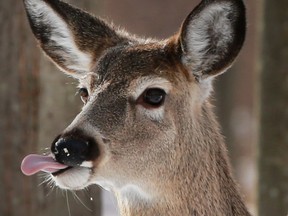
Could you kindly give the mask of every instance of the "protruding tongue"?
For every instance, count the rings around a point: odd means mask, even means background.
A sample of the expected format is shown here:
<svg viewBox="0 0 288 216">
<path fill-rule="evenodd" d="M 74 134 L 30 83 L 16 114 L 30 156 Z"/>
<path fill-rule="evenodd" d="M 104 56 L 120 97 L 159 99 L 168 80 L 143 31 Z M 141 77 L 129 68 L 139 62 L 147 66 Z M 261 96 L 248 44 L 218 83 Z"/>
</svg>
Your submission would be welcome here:
<svg viewBox="0 0 288 216">
<path fill-rule="evenodd" d="M 52 173 L 57 171 L 61 169 L 64 169 L 68 167 L 67 165 L 61 164 L 55 161 L 53 157 L 48 155 L 48 156 L 39 155 L 33 154 L 26 156 L 23 160 L 21 166 L 22 173 L 29 176 L 41 171 Z"/>
</svg>

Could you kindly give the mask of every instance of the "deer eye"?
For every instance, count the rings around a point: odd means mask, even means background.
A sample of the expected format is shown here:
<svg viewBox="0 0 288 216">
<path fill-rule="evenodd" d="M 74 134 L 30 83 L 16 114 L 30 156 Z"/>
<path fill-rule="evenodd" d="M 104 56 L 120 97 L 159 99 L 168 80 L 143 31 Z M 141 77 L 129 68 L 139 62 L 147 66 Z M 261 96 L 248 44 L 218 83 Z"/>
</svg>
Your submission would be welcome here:
<svg viewBox="0 0 288 216">
<path fill-rule="evenodd" d="M 89 94 L 87 89 L 85 88 L 80 88 L 78 92 L 79 96 L 80 94 L 81 99 L 84 103 L 88 103 L 87 102 L 89 98 Z"/>
<path fill-rule="evenodd" d="M 166 95 L 166 93 L 163 89 L 157 88 L 149 88 L 151 89 L 147 89 L 142 95 L 142 102 L 144 106 L 147 105 L 151 107 L 155 107 L 156 108 L 160 106 L 164 103 Z"/>
</svg>

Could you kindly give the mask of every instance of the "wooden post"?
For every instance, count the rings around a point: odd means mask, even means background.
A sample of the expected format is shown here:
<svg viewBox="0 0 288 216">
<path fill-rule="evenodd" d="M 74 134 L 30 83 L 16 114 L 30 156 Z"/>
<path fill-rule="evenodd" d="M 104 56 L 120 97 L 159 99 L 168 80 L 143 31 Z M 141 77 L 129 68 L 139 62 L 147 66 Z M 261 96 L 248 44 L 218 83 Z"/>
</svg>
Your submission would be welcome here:
<svg viewBox="0 0 288 216">
<path fill-rule="evenodd" d="M 259 25 L 262 27 L 259 38 L 261 49 L 259 53 L 258 63 L 260 72 L 259 99 L 259 115 L 260 119 L 259 124 L 259 207 L 259 215 L 263 216 L 278 215 L 287 215 L 288 211 L 288 62 L 288 15 L 287 11 L 288 5 L 288 0 L 269 1 L 263 0 L 263 10 Z"/>
</svg>

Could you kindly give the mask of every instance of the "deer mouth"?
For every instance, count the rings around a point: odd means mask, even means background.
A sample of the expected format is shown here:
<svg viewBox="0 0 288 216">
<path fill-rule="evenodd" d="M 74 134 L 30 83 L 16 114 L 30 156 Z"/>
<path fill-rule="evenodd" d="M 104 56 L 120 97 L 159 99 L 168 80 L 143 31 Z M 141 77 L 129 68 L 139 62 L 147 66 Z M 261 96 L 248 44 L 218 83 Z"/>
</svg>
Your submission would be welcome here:
<svg viewBox="0 0 288 216">
<path fill-rule="evenodd" d="M 58 170 L 50 174 L 54 175 L 52 176 L 57 176 L 67 171 L 68 170 L 72 169 L 74 167 L 71 166 L 69 166 L 63 169 Z"/>
<path fill-rule="evenodd" d="M 43 172 L 49 173 L 56 176 L 74 167 L 68 166 L 64 164 L 62 164 L 56 161 L 52 155 L 46 155 L 48 156 L 34 154 L 30 154 L 24 158 L 21 165 L 21 169 L 24 175 L 30 176 L 33 175 L 42 171 Z"/>
<path fill-rule="evenodd" d="M 55 176 L 60 174 L 75 167 L 92 168 L 90 163 L 88 162 L 87 161 L 78 166 L 71 166 L 60 163 L 56 161 L 52 155 L 52 154 L 46 156 L 44 155 L 30 154 L 25 157 L 22 161 L 21 168 L 22 173 L 28 176 L 30 176 L 42 171 L 43 172 L 49 173 Z"/>
<path fill-rule="evenodd" d="M 91 181 L 92 172 L 95 165 L 96 159 L 99 159 L 100 153 L 100 149 L 97 143 L 91 138 L 85 136 L 80 133 L 77 133 L 78 136 L 75 135 L 75 129 L 72 135 L 68 133 L 61 137 L 57 137 L 53 143 L 51 147 L 51 154 L 47 155 L 30 154 L 24 158 L 21 165 L 21 169 L 24 174 L 30 176 L 42 172 L 48 173 L 55 184 L 61 188 L 65 189 L 69 189 L 76 190 L 81 189 L 89 185 Z"/>
<path fill-rule="evenodd" d="M 21 167 L 23 174 L 30 176 L 36 174 L 40 172 L 44 172 L 50 174 L 56 185 L 63 189 L 67 189 L 78 190 L 83 188 L 89 185 L 89 180 L 91 176 L 92 163 L 87 161 L 78 166 L 71 166 L 60 163 L 55 160 L 52 154 L 47 156 L 34 154 L 32 154 L 25 157 L 22 162 Z"/>
</svg>

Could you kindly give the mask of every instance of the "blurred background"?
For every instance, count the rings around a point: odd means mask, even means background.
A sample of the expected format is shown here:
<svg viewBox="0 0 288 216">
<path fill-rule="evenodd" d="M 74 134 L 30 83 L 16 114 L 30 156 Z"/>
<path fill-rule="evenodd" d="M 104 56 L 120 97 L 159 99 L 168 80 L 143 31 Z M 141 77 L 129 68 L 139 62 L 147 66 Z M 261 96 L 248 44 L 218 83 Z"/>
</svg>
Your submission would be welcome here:
<svg viewBox="0 0 288 216">
<path fill-rule="evenodd" d="M 20 170 L 21 161 L 26 154 L 33 152 L 45 152 L 56 135 L 64 129 L 81 109 L 82 103 L 76 93 L 77 81 L 68 78 L 51 64 L 36 45 L 24 12 L 22 0 L 1 0 L 0 5 L 0 169 L 0 216 L 52 216 L 90 216 L 94 215 L 117 216 L 117 205 L 113 196 L 95 186 L 76 192 L 62 191 L 44 182 L 45 178 L 41 176 L 24 177 Z M 214 104 L 223 129 L 233 166 L 235 175 L 250 211 L 255 215 L 284 216 L 288 214 L 288 0 L 258 0 L 250 1 L 246 0 L 248 25 L 248 32 L 245 45 L 236 63 L 228 72 L 217 78 L 215 85 Z M 180 28 L 181 23 L 193 8 L 201 0 L 145 0 L 70 0 L 69 2 L 125 28 L 130 32 L 139 35 L 162 39 L 172 35 Z"/>
</svg>

